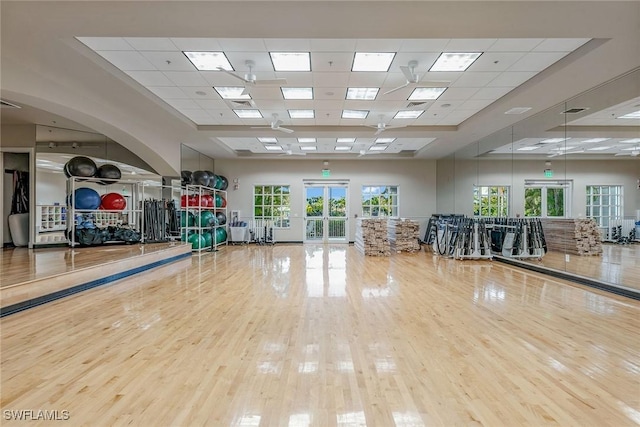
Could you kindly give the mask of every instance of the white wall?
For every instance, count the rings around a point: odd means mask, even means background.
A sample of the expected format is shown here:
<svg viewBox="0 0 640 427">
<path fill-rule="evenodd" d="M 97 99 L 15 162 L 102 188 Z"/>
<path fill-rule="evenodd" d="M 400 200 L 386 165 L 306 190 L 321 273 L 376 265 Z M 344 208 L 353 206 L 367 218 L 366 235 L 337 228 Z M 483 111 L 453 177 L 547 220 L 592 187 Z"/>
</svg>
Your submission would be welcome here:
<svg viewBox="0 0 640 427">
<path fill-rule="evenodd" d="M 66 187 L 67 179 L 63 172 L 49 172 L 42 169 L 38 169 L 36 179 L 36 205 L 51 205 L 58 203 L 64 206 L 66 203 Z"/>
<path fill-rule="evenodd" d="M 353 242 L 355 235 L 355 215 L 361 216 L 361 189 L 363 185 L 397 185 L 399 189 L 399 216 L 418 219 L 425 223 L 431 215 L 436 212 L 436 162 L 432 160 L 352 160 L 331 160 L 328 167 L 332 173 L 330 179 L 349 179 L 349 240 Z M 215 173 L 226 177 L 229 181 L 227 204 L 229 217 L 231 210 L 241 210 L 242 217 L 251 218 L 253 211 L 253 185 L 287 184 L 291 186 L 291 229 L 280 229 L 275 232 L 276 241 L 302 241 L 304 229 L 303 217 L 304 211 L 304 192 L 303 179 L 322 180 L 323 161 L 302 159 L 288 160 L 224 160 L 215 161 Z M 239 190 L 233 190 L 233 181 L 236 177 L 239 182 Z"/>
<path fill-rule="evenodd" d="M 586 185 L 622 185 L 624 194 L 624 215 L 635 217 L 636 211 L 640 209 L 640 191 L 637 187 L 640 176 L 640 159 L 606 161 L 574 161 L 552 160 L 550 168 L 555 172 L 553 178 L 545 178 L 543 172 L 546 167 L 544 160 L 517 161 L 505 160 L 477 160 L 456 160 L 455 165 L 455 190 L 453 200 L 456 213 L 473 215 L 473 185 L 505 185 L 511 187 L 511 217 L 524 212 L 524 180 L 529 179 L 567 179 L 573 181 L 571 216 L 576 217 L 585 215 Z"/>
</svg>

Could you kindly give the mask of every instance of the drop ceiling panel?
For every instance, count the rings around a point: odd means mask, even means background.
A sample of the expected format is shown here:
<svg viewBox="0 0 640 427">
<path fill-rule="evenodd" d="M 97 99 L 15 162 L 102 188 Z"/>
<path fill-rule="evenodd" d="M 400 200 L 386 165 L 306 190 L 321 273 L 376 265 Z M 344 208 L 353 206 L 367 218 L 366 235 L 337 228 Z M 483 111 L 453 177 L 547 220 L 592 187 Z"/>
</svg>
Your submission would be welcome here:
<svg viewBox="0 0 640 427">
<path fill-rule="evenodd" d="M 589 41 L 589 39 L 581 38 L 572 39 L 568 38 L 563 39 L 546 39 L 542 41 L 533 49 L 534 51 L 545 52 L 570 52 L 575 50 L 583 45 Z"/>
<path fill-rule="evenodd" d="M 236 72 L 242 76 L 249 71 L 246 61 L 250 60 L 254 62 L 252 72 L 256 74 L 258 79 L 271 79 L 275 78 L 274 69 L 269 54 L 266 52 L 239 52 L 232 51 L 226 52 L 226 56 Z"/>
<path fill-rule="evenodd" d="M 207 81 L 201 76 L 199 72 L 193 71 L 189 72 L 185 71 L 168 71 L 163 74 L 178 86 L 207 86 Z"/>
<path fill-rule="evenodd" d="M 165 76 L 162 72 L 158 71 L 127 71 L 126 74 L 127 74 L 139 83 L 144 86 L 174 86 L 174 83 Z"/>
<path fill-rule="evenodd" d="M 229 52 L 263 52 L 267 49 L 263 39 L 247 38 L 243 38 L 241 39 L 218 39 L 222 51 Z"/>
<path fill-rule="evenodd" d="M 268 51 L 277 52 L 309 52 L 311 49 L 311 45 L 310 40 L 306 39 L 265 39 L 264 43 Z"/>
<path fill-rule="evenodd" d="M 487 85 L 493 80 L 501 74 L 497 72 L 466 72 L 452 84 L 452 87 L 475 87 L 479 88 Z"/>
<path fill-rule="evenodd" d="M 450 40 L 451 39 L 404 39 L 401 43 L 401 47 L 400 52 L 404 53 L 413 52 L 440 52 L 445 51 L 446 47 Z"/>
<path fill-rule="evenodd" d="M 277 78 L 284 78 L 287 82 L 286 87 L 314 87 L 313 80 L 316 73 L 302 72 L 276 72 Z"/>
<path fill-rule="evenodd" d="M 483 52 L 489 49 L 498 39 L 451 39 L 447 45 L 444 51 L 451 52 Z"/>
<path fill-rule="evenodd" d="M 510 52 L 485 52 L 469 67 L 468 71 L 505 71 L 524 56 L 526 54 L 520 52 L 516 53 Z"/>
<path fill-rule="evenodd" d="M 387 79 L 388 73 L 380 72 L 353 72 L 349 74 L 348 85 L 350 87 L 380 87 L 384 84 L 386 79 Z M 405 81 L 403 78 L 403 83 Z"/>
<path fill-rule="evenodd" d="M 137 51 L 98 51 L 97 53 L 116 67 L 124 71 L 155 71 L 156 67 Z"/>
<path fill-rule="evenodd" d="M 399 39 L 359 39 L 356 41 L 356 45 L 355 52 L 397 52 L 401 49 L 402 41 Z"/>
<path fill-rule="evenodd" d="M 486 50 L 492 52 L 525 52 L 533 50 L 537 46 L 545 39 L 533 38 L 528 39 L 525 38 L 521 39 L 499 39 Z"/>
<path fill-rule="evenodd" d="M 355 52 L 356 40 L 350 39 L 311 39 L 310 44 L 312 52 L 347 52 L 352 56 L 351 52 Z"/>
<path fill-rule="evenodd" d="M 159 70 L 164 71 L 195 71 L 196 69 L 193 65 L 182 52 L 146 51 L 142 51 L 141 54 Z"/>
<path fill-rule="evenodd" d="M 127 43 L 125 39 L 121 37 L 79 37 L 78 40 L 79 40 L 88 47 L 96 51 L 107 51 L 111 50 L 116 51 L 127 51 L 133 49 L 131 45 Z"/>
<path fill-rule="evenodd" d="M 326 87 L 322 88 L 314 89 L 314 99 L 319 100 L 338 100 L 343 101 L 346 95 L 346 88 L 342 87 Z"/>
<path fill-rule="evenodd" d="M 509 92 L 514 89 L 510 87 L 487 87 L 479 89 L 471 98 L 479 100 L 496 100 L 500 98 Z"/>
<path fill-rule="evenodd" d="M 125 39 L 129 45 L 131 45 L 135 50 L 142 51 L 175 51 L 177 47 L 175 45 L 169 38 L 161 38 L 133 37 L 126 37 Z"/>
<path fill-rule="evenodd" d="M 171 99 L 188 99 L 191 98 L 178 87 L 172 86 L 169 87 L 165 86 L 156 87 L 150 86 L 146 88 L 156 95 L 164 100 Z"/>
<path fill-rule="evenodd" d="M 525 82 L 537 74 L 538 73 L 532 72 L 517 72 L 507 71 L 509 72 L 504 72 L 486 85 L 489 87 L 515 87 Z"/>
<path fill-rule="evenodd" d="M 465 88 L 457 87 L 449 87 L 438 99 L 438 101 L 463 100 L 469 99 L 477 93 L 481 89 L 476 87 Z"/>
<path fill-rule="evenodd" d="M 218 95 L 212 87 L 208 86 L 200 87 L 181 87 L 182 91 L 192 99 L 201 100 L 216 99 L 218 100 L 222 98 Z"/>
<path fill-rule="evenodd" d="M 330 72 L 326 72 L 322 73 L 313 73 L 313 83 L 314 87 L 333 87 L 338 86 L 343 87 L 347 87 L 349 82 L 350 77 L 350 73 Z"/>
<path fill-rule="evenodd" d="M 172 38 L 171 41 L 179 50 L 184 51 L 223 51 L 222 47 L 217 39 L 211 38 Z"/>
<path fill-rule="evenodd" d="M 222 100 L 209 99 L 207 100 L 195 100 L 195 101 L 199 107 L 205 110 L 222 110 L 226 108 L 227 104 Z"/>
<path fill-rule="evenodd" d="M 314 72 L 320 72 L 324 71 L 333 72 L 348 72 L 350 71 L 353 59 L 353 52 L 313 52 L 311 55 L 311 67 Z"/>
<path fill-rule="evenodd" d="M 534 72 L 538 72 L 543 70 L 567 55 L 566 52 L 532 52 L 527 54 L 511 66 L 507 71 L 520 72 L 527 71 Z"/>
</svg>

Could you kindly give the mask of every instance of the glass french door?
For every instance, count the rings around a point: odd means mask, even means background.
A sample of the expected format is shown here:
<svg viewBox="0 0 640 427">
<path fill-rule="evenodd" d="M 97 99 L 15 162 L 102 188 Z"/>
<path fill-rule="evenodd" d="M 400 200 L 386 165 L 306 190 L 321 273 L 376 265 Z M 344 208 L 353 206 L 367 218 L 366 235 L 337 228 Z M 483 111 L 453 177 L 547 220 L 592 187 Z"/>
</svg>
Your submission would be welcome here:
<svg viewBox="0 0 640 427">
<path fill-rule="evenodd" d="M 570 217 L 570 207 L 571 183 L 568 181 L 555 184 L 542 184 L 536 183 L 530 184 L 525 181 L 525 217 L 560 218 Z"/>
<path fill-rule="evenodd" d="M 348 243 L 348 206 L 347 201 L 348 185 L 342 184 L 305 184 L 305 216 L 304 220 L 305 226 L 304 242 L 331 243 Z"/>
</svg>

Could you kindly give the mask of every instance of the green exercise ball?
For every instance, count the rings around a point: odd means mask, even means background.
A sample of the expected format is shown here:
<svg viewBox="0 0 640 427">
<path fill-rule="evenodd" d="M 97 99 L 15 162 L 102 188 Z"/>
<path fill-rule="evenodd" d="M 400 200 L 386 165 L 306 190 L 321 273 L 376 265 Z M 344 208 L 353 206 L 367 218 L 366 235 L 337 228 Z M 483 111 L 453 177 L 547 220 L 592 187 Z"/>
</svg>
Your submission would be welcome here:
<svg viewBox="0 0 640 427">
<path fill-rule="evenodd" d="M 221 227 L 216 229 L 216 234 L 215 238 L 216 240 L 216 244 L 219 244 L 225 242 L 227 238 L 227 233 L 225 229 Z"/>
<path fill-rule="evenodd" d="M 188 237 L 188 242 L 192 244 L 192 249 L 200 249 L 204 247 L 205 247 L 205 239 L 202 235 L 198 233 L 194 233 Z"/>
<path fill-rule="evenodd" d="M 200 213 L 197 223 L 198 222 L 198 227 L 210 227 L 216 224 L 216 215 L 211 211 L 205 210 Z"/>
<path fill-rule="evenodd" d="M 213 237 L 211 232 L 207 231 L 207 232 L 202 233 L 202 235 L 204 239 L 204 247 L 211 247 L 213 244 Z"/>
<path fill-rule="evenodd" d="M 185 242 L 188 241 L 188 237 L 195 233 L 195 231 L 193 230 L 188 230 L 188 233 L 187 230 L 182 230 L 181 235 L 181 241 Z"/>
<path fill-rule="evenodd" d="M 186 211 L 181 211 L 181 227 L 193 227 L 195 223 L 195 217 L 194 217 L 193 213 Z"/>
</svg>

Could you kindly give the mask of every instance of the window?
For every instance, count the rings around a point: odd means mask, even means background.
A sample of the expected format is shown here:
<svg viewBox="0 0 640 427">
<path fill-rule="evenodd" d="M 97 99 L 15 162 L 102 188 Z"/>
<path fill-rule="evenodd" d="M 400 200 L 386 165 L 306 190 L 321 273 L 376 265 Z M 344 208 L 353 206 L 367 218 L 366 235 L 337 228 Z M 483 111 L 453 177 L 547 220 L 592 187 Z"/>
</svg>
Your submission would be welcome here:
<svg viewBox="0 0 640 427">
<path fill-rule="evenodd" d="M 254 188 L 254 219 L 273 220 L 276 227 L 287 228 L 290 226 L 290 187 L 287 185 L 256 185 Z"/>
<path fill-rule="evenodd" d="M 399 217 L 398 187 L 396 186 L 362 186 L 362 212 L 364 217 Z"/>
<path fill-rule="evenodd" d="M 474 216 L 487 217 L 505 217 L 509 216 L 509 187 L 505 186 L 476 186 L 474 189 Z"/>
<path fill-rule="evenodd" d="M 525 180 L 525 198 L 524 213 L 525 217 L 554 217 L 561 218 L 570 216 L 569 208 L 570 206 L 572 182 L 568 180 L 556 181 L 545 181 Z"/>
<path fill-rule="evenodd" d="M 623 190 L 623 186 L 595 185 L 590 185 L 586 187 L 586 216 L 594 219 L 599 227 L 608 227 L 610 219 L 620 218 L 622 216 L 623 208 L 622 204 L 623 200 L 622 194 Z"/>
</svg>

